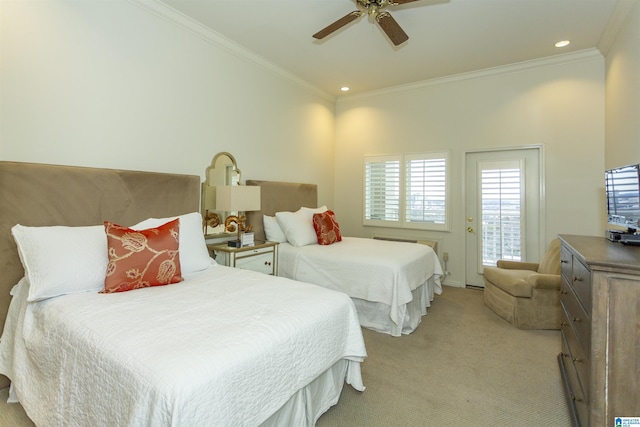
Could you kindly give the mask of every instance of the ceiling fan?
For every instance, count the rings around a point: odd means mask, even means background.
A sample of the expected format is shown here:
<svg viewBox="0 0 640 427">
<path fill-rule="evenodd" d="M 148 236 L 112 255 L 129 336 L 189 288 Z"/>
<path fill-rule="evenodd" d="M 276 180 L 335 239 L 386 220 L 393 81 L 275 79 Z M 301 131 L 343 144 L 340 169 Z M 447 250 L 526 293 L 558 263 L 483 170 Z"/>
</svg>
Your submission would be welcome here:
<svg viewBox="0 0 640 427">
<path fill-rule="evenodd" d="M 339 29 L 360 17 L 366 13 L 376 21 L 394 45 L 398 45 L 409 39 L 408 35 L 404 31 L 390 13 L 384 10 L 389 6 L 395 6 L 401 4 L 409 3 L 418 0 L 355 0 L 359 10 L 354 11 L 339 19 L 312 36 L 317 39 L 322 39 Z"/>
</svg>

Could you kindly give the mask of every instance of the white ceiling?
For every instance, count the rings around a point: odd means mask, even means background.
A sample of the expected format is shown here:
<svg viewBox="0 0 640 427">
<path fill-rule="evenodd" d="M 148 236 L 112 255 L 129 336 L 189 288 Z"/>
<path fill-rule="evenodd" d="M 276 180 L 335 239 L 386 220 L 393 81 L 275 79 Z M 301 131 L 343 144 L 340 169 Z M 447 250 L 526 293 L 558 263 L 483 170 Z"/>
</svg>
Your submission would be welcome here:
<svg viewBox="0 0 640 427">
<path fill-rule="evenodd" d="M 277 66 L 331 95 L 341 96 L 340 87 L 346 85 L 352 88 L 350 93 L 359 93 L 562 54 L 598 47 L 610 31 L 606 25 L 615 15 L 617 0 L 421 0 L 387 9 L 409 36 L 410 40 L 395 48 L 380 28 L 366 15 L 321 41 L 313 39 L 311 35 L 357 8 L 354 0 L 161 0 L 164 4 L 195 20 Z M 554 47 L 555 41 L 570 39 L 572 44 L 562 49 Z"/>
</svg>

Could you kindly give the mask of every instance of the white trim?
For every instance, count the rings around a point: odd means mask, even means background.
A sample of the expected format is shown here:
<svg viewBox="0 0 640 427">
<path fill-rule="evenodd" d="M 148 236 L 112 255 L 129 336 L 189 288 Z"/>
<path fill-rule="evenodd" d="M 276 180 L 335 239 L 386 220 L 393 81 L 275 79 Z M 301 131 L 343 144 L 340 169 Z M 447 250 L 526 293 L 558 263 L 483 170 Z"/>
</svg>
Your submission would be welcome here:
<svg viewBox="0 0 640 427">
<path fill-rule="evenodd" d="M 550 242 L 546 242 L 546 201 L 545 148 L 543 143 L 520 146 L 481 148 L 468 149 L 461 152 L 462 176 L 460 197 L 459 202 L 462 207 L 460 218 L 454 218 L 452 222 L 456 222 L 462 231 L 466 228 L 466 193 L 468 190 L 466 186 L 467 177 L 466 160 L 469 154 L 485 152 L 536 149 L 539 151 L 539 162 L 538 160 L 540 188 L 539 201 L 539 247 L 539 259 L 542 259 Z M 466 232 L 461 232 L 459 241 L 462 252 L 462 265 L 466 266 L 467 261 L 466 254 Z M 466 267 L 462 268 L 462 287 L 466 286 L 467 281 L 466 272 Z"/>
<path fill-rule="evenodd" d="M 382 155 L 365 155 L 363 158 L 363 178 L 364 182 L 362 194 L 363 201 L 362 222 L 363 226 L 403 229 L 447 232 L 451 232 L 451 195 L 450 190 L 451 186 L 450 179 L 451 168 L 450 159 L 450 153 L 447 149 L 442 151 L 433 151 L 421 153 Z M 406 188 L 407 171 L 406 166 L 407 160 L 426 159 L 444 159 L 445 163 L 445 224 L 411 222 L 406 219 L 407 200 L 406 193 Z M 399 170 L 400 174 L 398 220 L 374 220 L 366 218 L 367 206 L 367 165 L 370 163 L 385 162 L 399 162 Z"/>
<path fill-rule="evenodd" d="M 216 46 L 237 57 L 253 63 L 303 88 L 308 90 L 327 101 L 335 103 L 337 97 L 326 92 L 247 49 L 228 38 L 214 31 L 210 28 L 172 8 L 158 0 L 127 0 L 132 4 L 166 21 L 171 23 L 209 43 Z"/>
<path fill-rule="evenodd" d="M 522 62 L 464 73 L 446 76 L 423 81 L 390 87 L 372 91 L 361 94 L 343 95 L 338 97 L 338 102 L 342 100 L 353 100 L 406 91 L 410 91 L 422 88 L 469 80 L 484 78 L 498 75 L 554 66 L 576 62 L 591 60 L 604 57 L 598 49 L 592 48 L 571 53 L 556 55 L 540 59 L 524 61 Z"/>
<path fill-rule="evenodd" d="M 466 158 L 467 154 L 496 151 L 524 150 L 531 149 L 535 149 L 539 150 L 539 166 L 540 188 L 539 213 L 539 257 L 542 259 L 550 242 L 546 241 L 546 211 L 546 187 L 545 164 L 545 148 L 544 144 L 530 144 L 532 145 L 500 147 L 469 149 L 462 153 L 462 164 L 466 164 Z M 462 197 L 461 204 L 465 207 L 466 193 L 466 166 L 463 170 Z M 464 219 L 467 215 L 462 215 L 462 225 L 464 226 Z M 463 238 L 463 243 L 466 241 Z"/>
<path fill-rule="evenodd" d="M 638 4 L 636 0 L 618 0 L 611 17 L 608 22 L 598 42 L 597 46 L 602 55 L 606 56 L 620 29 L 628 18 L 634 5 Z"/>
</svg>

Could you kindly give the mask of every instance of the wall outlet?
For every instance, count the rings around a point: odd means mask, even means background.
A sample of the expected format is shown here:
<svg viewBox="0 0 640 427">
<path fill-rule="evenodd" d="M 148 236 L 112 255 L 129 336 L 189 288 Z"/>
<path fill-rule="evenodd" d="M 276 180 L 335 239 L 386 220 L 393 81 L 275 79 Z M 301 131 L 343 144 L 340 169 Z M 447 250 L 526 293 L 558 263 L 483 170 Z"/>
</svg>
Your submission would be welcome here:
<svg viewBox="0 0 640 427">
<path fill-rule="evenodd" d="M 444 262 L 448 262 L 449 258 L 449 256 L 448 252 L 444 252 L 443 255 L 443 260 Z"/>
</svg>

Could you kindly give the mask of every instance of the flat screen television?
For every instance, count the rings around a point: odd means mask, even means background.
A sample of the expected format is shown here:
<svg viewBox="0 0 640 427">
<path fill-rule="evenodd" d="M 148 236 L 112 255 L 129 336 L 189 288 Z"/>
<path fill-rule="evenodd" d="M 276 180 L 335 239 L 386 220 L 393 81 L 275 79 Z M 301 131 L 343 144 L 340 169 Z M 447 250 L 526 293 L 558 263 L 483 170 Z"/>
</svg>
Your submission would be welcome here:
<svg viewBox="0 0 640 427">
<path fill-rule="evenodd" d="M 640 229 L 640 164 L 636 164 L 608 170 L 605 173 L 608 222 L 609 224 L 628 228 L 627 233 L 637 233 Z"/>
</svg>

